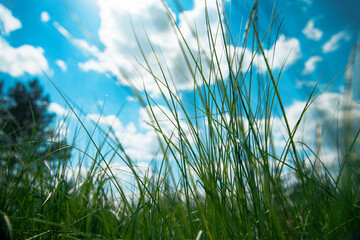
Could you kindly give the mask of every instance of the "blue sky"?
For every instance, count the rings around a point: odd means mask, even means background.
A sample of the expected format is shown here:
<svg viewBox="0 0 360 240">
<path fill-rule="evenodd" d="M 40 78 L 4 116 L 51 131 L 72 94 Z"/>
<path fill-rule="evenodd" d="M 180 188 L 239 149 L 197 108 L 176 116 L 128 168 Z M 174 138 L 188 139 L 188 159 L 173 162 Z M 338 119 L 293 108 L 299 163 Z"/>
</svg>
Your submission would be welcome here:
<svg viewBox="0 0 360 240">
<path fill-rule="evenodd" d="M 99 119 L 99 109 L 105 108 L 99 122 L 105 126 L 112 126 L 120 139 L 126 139 L 125 147 L 129 153 L 140 161 L 148 161 L 154 152 L 154 143 L 156 136 L 144 122 L 147 118 L 145 112 L 133 97 L 128 83 L 118 68 L 131 75 L 131 81 L 138 87 L 145 86 L 151 95 L 156 99 L 159 93 L 154 82 L 138 64 L 135 58 L 141 59 L 132 30 L 132 24 L 147 55 L 151 60 L 151 53 L 143 28 L 147 31 L 150 40 L 166 57 L 168 66 L 174 77 L 174 81 L 183 96 L 187 95 L 191 86 L 182 67 L 184 63 L 172 29 L 166 17 L 165 11 L 160 0 L 134 0 L 130 1 L 114 0 L 83 0 L 71 1 L 39 0 L 35 1 L 19 0 L 0 0 L 0 78 L 5 80 L 6 86 L 11 86 L 15 80 L 27 81 L 37 77 L 52 101 L 50 110 L 58 114 L 59 119 L 70 111 L 59 94 L 44 75 L 42 70 L 48 75 L 58 88 L 84 111 L 83 119 Z M 315 82 L 320 78 L 320 88 L 327 84 L 346 68 L 350 53 L 357 41 L 360 23 L 360 2 L 355 0 L 336 1 L 332 0 L 295 0 L 289 1 L 279 0 L 275 13 L 280 15 L 273 29 L 277 29 L 282 18 L 277 45 L 273 61 L 273 66 L 275 73 L 285 64 L 285 70 L 281 79 L 280 90 L 291 120 L 295 123 L 297 117 Z M 191 39 L 190 25 L 186 22 L 195 22 L 199 32 L 200 40 L 206 37 L 206 29 L 202 25 L 204 5 L 202 0 L 191 0 L 181 1 L 183 9 L 179 11 L 173 1 L 166 1 L 185 36 Z M 252 6 L 252 1 L 224 1 L 224 6 L 231 19 L 232 35 L 241 36 Z M 314 112 L 323 111 L 322 116 L 332 116 L 345 87 L 345 78 L 343 74 L 331 85 L 315 107 Z M 260 36 L 264 35 L 269 26 L 274 1 L 261 0 L 259 15 Z M 316 124 L 314 118 L 302 135 L 312 139 Z M 207 0 L 212 21 L 215 25 L 217 19 L 213 1 Z M 276 31 L 272 31 L 272 39 L 269 44 L 265 44 L 265 50 L 271 57 Z M 259 62 L 256 67 L 261 69 L 263 63 Z M 70 126 L 70 132 L 75 130 Z M 312 133 L 311 138 L 306 133 Z M 132 23 L 128 20 L 131 15 Z M 289 58 L 284 64 L 285 57 Z"/>
</svg>

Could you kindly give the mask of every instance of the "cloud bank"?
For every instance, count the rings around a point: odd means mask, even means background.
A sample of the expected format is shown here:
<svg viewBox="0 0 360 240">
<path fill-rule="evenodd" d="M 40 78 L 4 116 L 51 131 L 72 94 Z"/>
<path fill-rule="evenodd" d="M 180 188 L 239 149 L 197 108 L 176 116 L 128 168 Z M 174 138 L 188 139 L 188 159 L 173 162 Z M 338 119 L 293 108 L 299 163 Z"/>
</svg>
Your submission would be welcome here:
<svg viewBox="0 0 360 240">
<path fill-rule="evenodd" d="M 84 71 L 94 71 L 110 73 L 118 77 L 120 83 L 124 85 L 132 84 L 139 89 L 146 88 L 152 95 L 156 95 L 160 92 L 153 76 L 159 77 L 159 81 L 169 80 L 170 87 L 176 86 L 177 90 L 185 90 L 192 89 L 194 85 L 194 80 L 198 80 L 202 77 L 199 73 L 198 67 L 202 69 L 203 78 L 215 80 L 219 75 L 218 69 L 221 69 L 222 75 L 227 76 L 229 69 L 226 59 L 225 47 L 219 28 L 221 23 L 218 16 L 217 4 L 215 0 L 207 1 L 207 7 L 202 0 L 195 0 L 193 9 L 182 12 L 177 16 L 172 12 L 168 12 L 161 1 L 157 0 L 141 1 L 141 4 L 120 1 L 98 0 L 101 24 L 98 32 L 100 40 L 104 46 L 104 50 L 94 53 L 94 57 L 87 61 L 79 63 L 79 67 Z M 276 43 L 269 49 L 265 49 L 265 53 L 271 64 L 273 69 L 289 66 L 301 57 L 300 44 L 296 38 L 288 38 L 282 34 Z M 250 50 L 234 46 L 227 46 L 230 53 L 234 55 L 236 64 L 244 53 L 242 70 L 246 71 L 250 63 L 254 59 L 254 65 L 261 69 L 266 69 L 264 61 L 260 55 L 253 57 Z M 172 24 L 171 18 L 176 18 L 182 37 Z M 214 44 L 209 46 L 208 31 L 213 33 Z M 210 61 L 215 64 L 215 70 L 209 66 Z M 205 15 L 205 8 L 208 12 L 208 20 Z M 182 38 L 186 39 L 186 45 L 182 42 Z M 217 59 L 213 53 L 214 49 L 217 53 Z M 193 57 L 199 62 L 197 67 Z"/>
</svg>

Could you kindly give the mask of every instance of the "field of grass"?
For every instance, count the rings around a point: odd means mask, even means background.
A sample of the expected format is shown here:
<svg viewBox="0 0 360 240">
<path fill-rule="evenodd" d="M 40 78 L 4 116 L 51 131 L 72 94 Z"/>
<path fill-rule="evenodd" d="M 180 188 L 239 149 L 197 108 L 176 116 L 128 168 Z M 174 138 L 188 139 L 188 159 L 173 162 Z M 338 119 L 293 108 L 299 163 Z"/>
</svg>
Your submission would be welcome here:
<svg viewBox="0 0 360 240">
<path fill-rule="evenodd" d="M 58 151 L 57 161 L 46 162 L 46 157 L 35 159 L 29 149 L 37 149 L 37 141 L 20 143 L 13 147 L 13 153 L 21 153 L 23 164 L 11 165 L 12 154 L 7 155 L 8 161 L 1 162 L 0 177 L 0 234 L 10 239 L 250 239 L 358 239 L 360 235 L 360 181 L 359 128 L 351 127 L 352 114 L 340 116 L 338 121 L 344 121 L 344 133 L 331 133 L 341 144 L 337 145 L 338 162 L 333 164 L 321 164 L 324 160 L 317 149 L 307 145 L 296 137 L 307 111 L 318 96 L 319 89 L 315 89 L 310 94 L 296 125 L 290 125 L 278 87 L 281 82 L 281 71 L 274 72 L 264 53 L 263 43 L 268 37 L 259 36 L 257 25 L 257 3 L 255 3 L 248 20 L 242 42 L 235 42 L 221 8 L 217 11 L 224 24 L 220 24 L 216 32 L 208 25 L 208 46 L 199 46 L 199 52 L 192 52 L 180 31 L 178 37 L 191 72 L 194 89 L 192 99 L 183 99 L 166 73 L 167 69 L 158 58 L 154 49 L 154 56 L 163 75 L 153 77 L 159 88 L 161 105 L 145 91 L 133 90 L 152 119 L 149 123 L 158 134 L 161 158 L 153 161 L 152 169 L 148 172 L 140 171 L 136 163 L 126 153 L 120 140 L 113 137 L 112 130 L 104 130 L 97 126 L 95 131 L 102 131 L 103 138 L 99 143 L 94 139 L 92 130 L 87 129 L 79 116 L 79 127 L 88 135 L 88 142 L 96 152 L 89 151 L 90 147 L 78 148 L 75 144 L 77 140 Z M 242 59 L 243 53 L 229 47 L 230 43 L 247 46 L 252 42 L 253 56 L 261 56 L 267 69 L 261 74 L 254 70 L 253 63 L 245 67 Z M 110 167 L 114 159 L 123 161 L 133 178 L 133 183 L 122 181 Z M 284 132 L 282 145 L 274 144 L 274 118 L 280 119 Z M 85 159 L 93 160 L 85 175 L 81 170 Z M 69 165 L 78 165 L 78 172 L 67 177 Z M 165 120 L 174 128 L 170 132 L 162 124 Z M 66 149 L 70 149 L 75 157 L 68 159 Z M 150 64 L 146 67 L 150 75 L 154 72 Z M 167 119 L 158 118 L 159 109 Z M 168 16 L 177 31 L 176 21 Z M 80 114 L 75 107 L 74 113 Z M 270 27 L 269 31 L 278 31 Z M 221 64 L 225 58 L 226 65 Z"/>
</svg>

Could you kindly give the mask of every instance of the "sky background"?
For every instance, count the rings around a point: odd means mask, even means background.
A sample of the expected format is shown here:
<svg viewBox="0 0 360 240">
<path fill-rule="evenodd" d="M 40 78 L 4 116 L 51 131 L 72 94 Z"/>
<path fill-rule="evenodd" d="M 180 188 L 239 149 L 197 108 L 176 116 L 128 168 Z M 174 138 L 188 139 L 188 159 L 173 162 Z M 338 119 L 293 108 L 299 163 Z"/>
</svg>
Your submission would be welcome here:
<svg viewBox="0 0 360 240">
<path fill-rule="evenodd" d="M 160 0 L 79 0 L 75 1 L 39 0 L 34 1 L 22 0 L 0 0 L 0 79 L 5 80 L 5 87 L 12 86 L 15 81 L 27 81 L 38 78 L 46 93 L 50 94 L 51 102 L 49 110 L 57 114 L 59 121 L 69 113 L 69 108 L 43 72 L 47 74 L 63 94 L 82 109 L 82 120 L 98 120 L 100 109 L 104 109 L 99 123 L 103 126 L 112 126 L 119 139 L 124 141 L 124 146 L 127 152 L 141 162 L 148 162 L 154 153 L 156 136 L 144 122 L 147 118 L 145 111 L 139 104 L 131 93 L 128 83 L 119 71 L 119 67 L 130 75 L 133 83 L 140 88 L 144 84 L 151 96 L 157 99 L 159 92 L 153 80 L 138 64 L 136 58 L 143 64 L 139 50 L 132 30 L 135 29 L 140 43 L 144 46 L 146 56 L 153 59 L 144 30 L 145 28 L 151 43 L 165 55 L 160 61 L 167 64 L 174 77 L 175 84 L 185 98 L 190 92 L 191 84 L 187 72 L 183 70 L 185 65 L 174 34 Z M 285 64 L 285 69 L 280 82 L 281 95 L 288 113 L 290 121 L 294 124 L 314 84 L 318 79 L 320 88 L 324 86 L 346 69 L 350 54 L 358 39 L 360 19 L 360 1 L 352 0 L 294 0 L 290 1 L 278 0 L 275 12 L 279 17 L 273 28 L 277 30 L 282 19 L 279 36 L 273 61 L 273 68 L 276 73 Z M 176 18 L 180 28 L 192 45 L 191 26 L 196 25 L 201 41 L 206 41 L 206 30 L 203 17 L 204 5 L 202 0 L 191 0 L 181 1 L 183 9 L 178 9 L 172 0 L 165 1 Z M 303 132 L 303 137 L 313 139 L 318 116 L 331 118 L 336 110 L 342 111 L 339 102 L 346 86 L 344 73 L 335 81 L 319 99 L 312 110 L 312 119 Z M 231 21 L 231 30 L 234 37 L 241 36 L 252 6 L 253 1 L 235 0 L 223 2 Z M 263 36 L 269 27 L 274 1 L 268 0 L 260 0 L 259 19 L 260 36 Z M 207 0 L 211 24 L 217 24 L 216 8 L 212 0 Z M 272 31 L 270 44 L 264 43 L 265 51 L 272 56 L 276 31 Z M 69 126 L 68 135 L 75 133 L 76 120 L 71 116 L 65 124 Z M 265 67 L 260 60 L 255 62 L 256 68 L 260 70 Z M 354 102 L 355 114 L 359 114 L 359 104 Z M 359 88 L 354 88 L 355 95 L 360 92 Z M 275 137 L 281 138 L 281 130 Z M 359 102 L 359 95 L 355 96 Z"/>
</svg>

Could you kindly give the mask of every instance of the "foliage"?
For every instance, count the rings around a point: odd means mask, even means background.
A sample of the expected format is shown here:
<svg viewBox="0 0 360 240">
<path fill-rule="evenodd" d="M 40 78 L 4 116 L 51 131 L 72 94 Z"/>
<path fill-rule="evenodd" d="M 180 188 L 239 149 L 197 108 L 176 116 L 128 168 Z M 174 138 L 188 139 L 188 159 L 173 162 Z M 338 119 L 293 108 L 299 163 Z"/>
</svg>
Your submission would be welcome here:
<svg viewBox="0 0 360 240">
<path fill-rule="evenodd" d="M 66 143 L 62 140 L 54 142 L 50 142 L 52 137 L 54 137 L 53 130 L 50 126 L 54 118 L 54 114 L 48 112 L 49 100 L 49 96 L 43 94 L 43 91 L 39 84 L 37 78 L 32 81 L 28 82 L 27 86 L 21 82 L 16 82 L 15 86 L 10 88 L 6 95 L 3 91 L 3 87 L 4 81 L 0 82 L 0 97 L 1 101 L 0 120 L 0 125 L 1 133 L 0 140 L 2 151 L 1 162 L 9 161 L 8 167 L 20 163 L 23 165 L 28 163 L 23 160 L 27 158 L 23 154 L 31 155 L 35 159 L 46 156 L 48 160 L 56 156 L 51 153 Z"/>
</svg>

